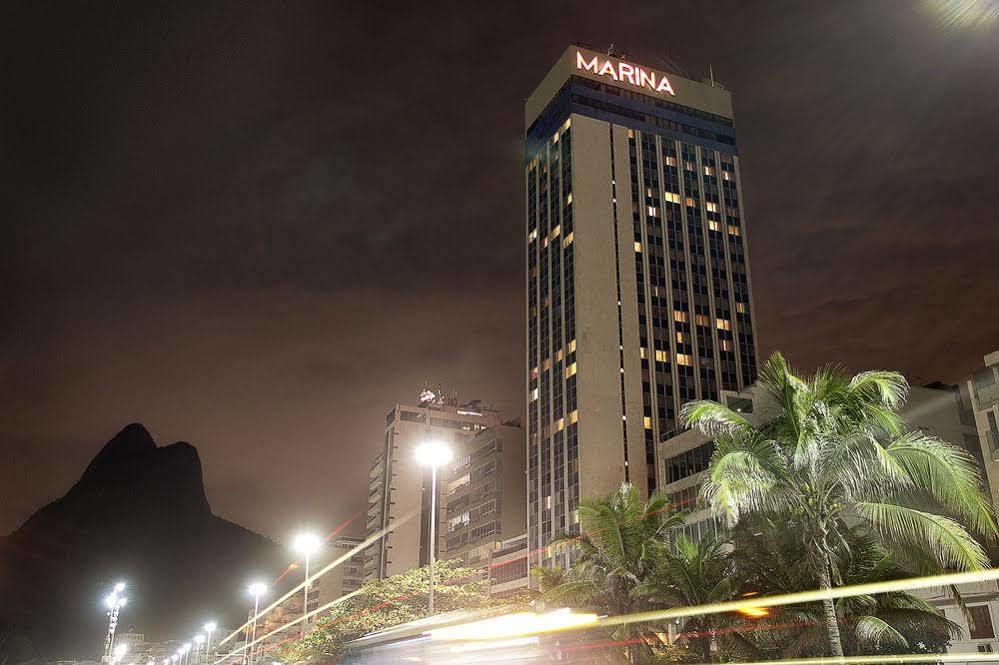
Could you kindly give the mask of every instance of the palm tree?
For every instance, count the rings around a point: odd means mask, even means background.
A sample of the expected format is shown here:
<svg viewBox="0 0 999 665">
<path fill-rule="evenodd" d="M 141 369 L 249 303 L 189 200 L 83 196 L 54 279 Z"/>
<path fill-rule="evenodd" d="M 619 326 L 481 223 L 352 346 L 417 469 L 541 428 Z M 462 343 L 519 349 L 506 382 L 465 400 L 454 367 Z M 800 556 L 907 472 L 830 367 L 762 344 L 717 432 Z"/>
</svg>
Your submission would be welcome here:
<svg viewBox="0 0 999 665">
<path fill-rule="evenodd" d="M 836 607 L 845 652 L 850 655 L 867 655 L 881 653 L 938 653 L 960 629 L 936 608 L 917 596 L 904 592 L 891 592 L 877 595 L 863 594 L 837 600 Z M 796 521 L 784 522 L 778 525 L 767 519 L 754 519 L 740 525 L 733 533 L 733 565 L 736 577 L 742 581 L 747 589 L 766 594 L 784 594 L 814 587 L 816 581 Z M 754 632 L 756 647 L 773 658 L 818 656 L 823 653 L 827 644 L 823 607 L 817 602 L 786 607 L 759 622 L 759 630 Z M 876 536 L 860 525 L 849 527 L 841 525 L 844 539 L 833 547 L 833 560 L 838 576 L 846 584 L 862 584 L 909 576 L 911 571 L 902 570 Z"/>
<path fill-rule="evenodd" d="M 694 606 L 730 601 L 737 595 L 738 590 L 728 538 L 721 534 L 708 535 L 696 540 L 682 533 L 675 541 L 668 543 L 646 581 L 634 592 L 637 596 L 647 598 L 659 607 Z M 737 620 L 731 615 L 714 613 L 687 617 L 680 626 L 679 642 L 689 645 L 695 662 L 709 662 L 722 643 L 729 655 L 739 652 L 755 656 L 757 652 L 752 643 L 737 632 Z"/>
<path fill-rule="evenodd" d="M 618 491 L 606 496 L 591 498 L 581 502 L 579 509 L 581 533 L 578 537 L 563 536 L 553 541 L 553 546 L 566 550 L 574 563 L 568 571 L 560 568 L 534 571 L 543 590 L 535 602 L 542 607 L 590 607 L 611 615 L 627 615 L 644 606 L 634 591 L 642 584 L 670 541 L 672 531 L 683 524 L 684 516 L 673 508 L 664 496 L 654 495 L 643 503 L 632 485 L 624 484 Z M 639 644 L 652 633 L 654 626 L 644 626 L 639 629 L 625 625 L 616 629 L 611 636 L 614 640 L 637 640 Z M 639 648 L 632 647 L 632 660 Z"/>
<path fill-rule="evenodd" d="M 989 564 L 986 553 L 968 530 L 991 539 L 996 535 L 995 517 L 980 487 L 974 459 L 963 450 L 920 432 L 905 432 L 897 411 L 907 396 L 908 384 L 898 372 L 870 371 L 851 376 L 838 367 L 821 368 L 812 377 L 800 378 L 777 352 L 762 366 L 758 382 L 765 399 L 771 400 L 781 409 L 774 419 L 755 427 L 740 414 L 714 401 L 689 402 L 681 412 L 684 422 L 715 438 L 716 446 L 702 492 L 714 515 L 733 525 L 746 515 L 760 514 L 794 519 L 799 525 L 806 553 L 806 564 L 814 573 L 822 590 L 843 582 L 833 563 L 834 545 L 844 542 L 843 525 L 852 520 L 865 524 L 891 549 L 922 557 L 943 569 L 982 570 Z M 823 602 L 823 621 L 831 655 L 844 655 L 834 601 Z"/>
</svg>

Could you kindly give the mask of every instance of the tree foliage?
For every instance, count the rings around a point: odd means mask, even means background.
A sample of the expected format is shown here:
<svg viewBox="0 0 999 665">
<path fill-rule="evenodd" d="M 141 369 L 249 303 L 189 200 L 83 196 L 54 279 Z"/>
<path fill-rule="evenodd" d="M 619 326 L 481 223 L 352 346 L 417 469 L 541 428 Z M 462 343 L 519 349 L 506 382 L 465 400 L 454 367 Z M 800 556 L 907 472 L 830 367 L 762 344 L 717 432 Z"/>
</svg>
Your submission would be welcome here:
<svg viewBox="0 0 999 665">
<path fill-rule="evenodd" d="M 367 581 L 356 594 L 318 617 L 306 636 L 289 644 L 278 654 L 282 663 L 301 663 L 339 660 L 347 643 L 368 634 L 428 616 L 429 571 L 426 566 L 380 580 Z M 435 615 L 461 609 L 474 609 L 488 607 L 490 602 L 487 592 L 488 582 L 479 570 L 459 566 L 454 561 L 440 561 L 435 564 Z"/>
</svg>

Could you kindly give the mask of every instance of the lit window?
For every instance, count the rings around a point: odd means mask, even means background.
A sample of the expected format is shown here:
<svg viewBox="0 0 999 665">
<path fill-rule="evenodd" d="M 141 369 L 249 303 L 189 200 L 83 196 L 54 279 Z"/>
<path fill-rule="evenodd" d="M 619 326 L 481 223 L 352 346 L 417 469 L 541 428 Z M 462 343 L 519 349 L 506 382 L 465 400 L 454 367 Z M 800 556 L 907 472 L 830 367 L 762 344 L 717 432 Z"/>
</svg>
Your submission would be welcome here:
<svg viewBox="0 0 999 665">
<path fill-rule="evenodd" d="M 566 200 L 566 205 L 567 205 L 571 204 L 573 200 L 573 196 L 571 192 L 567 195 Z"/>
<path fill-rule="evenodd" d="M 644 360 L 647 356 L 646 348 L 644 347 L 640 347 L 640 358 Z"/>
<path fill-rule="evenodd" d="M 696 167 L 694 163 L 690 161 L 685 161 L 684 163 L 684 167 L 686 170 L 695 171 Z"/>
<path fill-rule="evenodd" d="M 552 138 L 553 143 L 557 143 L 559 139 L 559 134 L 557 131 L 553 136 L 553 140 Z"/>
<path fill-rule="evenodd" d="M 725 171 L 726 172 L 723 172 L 722 176 L 725 181 L 729 181 L 733 180 L 733 174 L 729 172 Z"/>
<path fill-rule="evenodd" d="M 729 319 L 716 318 L 716 327 L 719 329 L 729 331 L 731 330 L 731 323 Z"/>
<path fill-rule="evenodd" d="M 635 252 L 641 252 L 642 250 L 642 246 L 641 242 L 635 241 L 634 246 Z"/>
<path fill-rule="evenodd" d="M 563 356 L 563 351 L 564 350 L 560 349 L 556 351 L 555 358 L 556 362 L 558 362 L 562 360 Z"/>
<path fill-rule="evenodd" d="M 573 339 L 567 344 L 567 353 L 571 353 L 575 352 L 576 348 L 576 341 L 577 340 Z"/>
<path fill-rule="evenodd" d="M 551 232 L 551 236 L 552 240 L 553 240 L 558 237 L 561 233 L 561 225 L 557 225 Z"/>
<path fill-rule="evenodd" d="M 535 387 L 531 392 L 531 401 L 537 400 L 539 395 L 539 388 Z"/>
<path fill-rule="evenodd" d="M 695 200 L 691 197 L 686 197 L 685 200 L 685 205 L 693 207 L 694 205 L 695 207 Z"/>
<path fill-rule="evenodd" d="M 715 221 L 709 221 L 708 226 L 709 224 L 709 229 L 712 231 L 720 231 L 721 229 L 721 225 L 719 222 Z"/>
<path fill-rule="evenodd" d="M 676 333 L 676 337 L 677 343 L 684 344 L 687 342 L 687 333 L 680 331 Z"/>
<path fill-rule="evenodd" d="M 666 158 L 666 162 L 668 166 L 675 167 L 677 166 L 677 161 L 676 157 L 670 156 Z"/>
<path fill-rule="evenodd" d="M 568 378 L 576 374 L 577 368 L 576 363 L 571 363 L 565 370 L 565 378 L 569 379 Z"/>
<path fill-rule="evenodd" d="M 573 232 L 570 231 L 563 239 L 563 247 L 566 247 L 573 242 Z"/>
<path fill-rule="evenodd" d="M 632 129 L 628 129 L 627 132 L 628 138 L 634 138 L 634 132 Z"/>
<path fill-rule="evenodd" d="M 668 362 L 669 356 L 668 351 L 664 350 L 660 350 L 656 349 L 655 352 L 655 356 L 656 362 L 664 363 Z"/>
<path fill-rule="evenodd" d="M 647 429 L 651 430 L 652 428 L 652 421 L 651 417 L 644 417 L 644 428 Z"/>
<path fill-rule="evenodd" d="M 737 302 L 736 304 L 736 308 L 737 312 L 741 313 L 745 313 L 746 311 L 746 307 L 745 303 L 741 302 Z"/>
<path fill-rule="evenodd" d="M 677 354 L 676 360 L 678 364 L 689 366 L 693 365 L 691 356 L 687 354 Z"/>
<path fill-rule="evenodd" d="M 676 322 L 680 322 L 684 323 L 688 322 L 688 313 L 685 311 L 674 310 L 674 319 Z"/>
<path fill-rule="evenodd" d="M 699 314 L 695 316 L 695 324 L 699 326 L 709 327 L 711 323 L 709 317 L 706 315 Z"/>
<path fill-rule="evenodd" d="M 538 236 L 538 229 L 534 229 L 530 232 L 529 237 L 529 242 L 533 242 Z"/>
<path fill-rule="evenodd" d="M 735 236 L 741 236 L 741 232 L 740 228 L 733 225 L 728 225 L 728 233 L 729 233 Z"/>
<path fill-rule="evenodd" d="M 720 342 L 721 350 L 728 352 L 734 351 L 733 350 L 732 340 L 721 339 Z"/>
<path fill-rule="evenodd" d="M 565 419 L 561 418 L 555 423 L 554 430 L 556 432 L 563 431 L 564 427 L 564 420 Z"/>
<path fill-rule="evenodd" d="M 570 127 L 571 123 L 571 118 L 570 118 L 566 120 L 563 126 L 564 129 L 568 129 Z"/>
<path fill-rule="evenodd" d="M 653 206 L 648 206 L 648 216 L 651 217 L 658 217 L 658 211 L 657 207 Z"/>
<path fill-rule="evenodd" d="M 705 206 L 707 211 L 717 213 L 719 209 L 717 203 L 711 202 L 706 202 Z"/>
<path fill-rule="evenodd" d="M 670 192 L 664 192 L 664 198 L 666 201 L 678 204 L 680 203 L 680 196 L 678 193 Z"/>
<path fill-rule="evenodd" d="M 714 168 L 709 166 L 705 166 L 704 169 L 704 175 L 709 176 L 714 176 L 715 174 L 715 170 Z"/>
<path fill-rule="evenodd" d="M 542 363 L 542 371 L 545 371 L 550 370 L 552 362 L 550 356 L 549 358 L 545 358 Z"/>
<path fill-rule="evenodd" d="M 573 410 L 575 411 L 570 412 L 566 418 L 569 424 L 577 423 L 578 417 L 578 410 Z"/>
</svg>

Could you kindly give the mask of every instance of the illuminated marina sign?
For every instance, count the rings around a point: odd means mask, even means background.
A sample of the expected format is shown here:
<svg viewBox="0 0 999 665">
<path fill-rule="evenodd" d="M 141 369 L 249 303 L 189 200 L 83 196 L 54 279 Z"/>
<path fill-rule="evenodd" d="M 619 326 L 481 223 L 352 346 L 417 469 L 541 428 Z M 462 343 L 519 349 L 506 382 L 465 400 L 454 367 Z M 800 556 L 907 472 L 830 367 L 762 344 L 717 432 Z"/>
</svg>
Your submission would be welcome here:
<svg viewBox="0 0 999 665">
<path fill-rule="evenodd" d="M 618 82 L 627 82 L 636 87 L 645 88 L 661 94 L 665 92 L 675 97 L 675 93 L 668 79 L 665 75 L 624 62 L 613 63 L 609 58 L 603 60 L 597 55 L 593 55 L 589 61 L 582 52 L 576 51 L 576 70 L 587 71 L 599 76 L 608 76 Z"/>
</svg>

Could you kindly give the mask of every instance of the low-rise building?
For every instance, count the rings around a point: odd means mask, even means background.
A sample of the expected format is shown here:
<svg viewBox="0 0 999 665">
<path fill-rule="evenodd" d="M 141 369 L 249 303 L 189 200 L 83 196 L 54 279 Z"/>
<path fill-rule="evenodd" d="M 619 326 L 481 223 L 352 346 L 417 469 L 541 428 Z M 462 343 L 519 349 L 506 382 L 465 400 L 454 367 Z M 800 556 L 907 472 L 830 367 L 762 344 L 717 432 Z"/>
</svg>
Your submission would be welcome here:
<svg viewBox="0 0 999 665">
<path fill-rule="evenodd" d="M 984 469 L 984 475 L 994 505 L 999 509 L 999 350 L 985 356 L 984 361 L 985 367 L 975 372 L 966 383 L 966 389 L 970 398 L 979 446 L 976 452 Z"/>
</svg>

